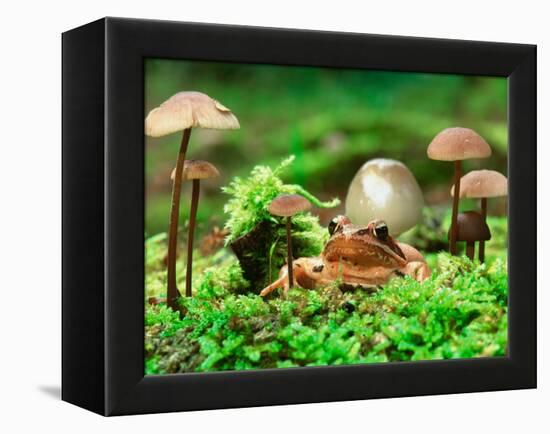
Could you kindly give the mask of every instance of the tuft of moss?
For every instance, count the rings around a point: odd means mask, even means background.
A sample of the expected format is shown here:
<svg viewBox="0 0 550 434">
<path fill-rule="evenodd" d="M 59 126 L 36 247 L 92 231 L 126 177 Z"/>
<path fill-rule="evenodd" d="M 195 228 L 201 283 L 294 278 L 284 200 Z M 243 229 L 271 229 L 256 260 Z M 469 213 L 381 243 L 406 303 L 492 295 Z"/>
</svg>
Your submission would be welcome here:
<svg viewBox="0 0 550 434">
<path fill-rule="evenodd" d="M 507 352 L 507 277 L 505 260 L 498 258 L 487 264 L 439 252 L 437 256 L 437 267 L 429 279 L 421 283 L 408 278 L 395 278 L 376 292 L 364 290 L 343 291 L 335 284 L 316 290 L 292 289 L 285 298 L 279 293 L 265 300 L 253 293 L 239 271 L 237 263 L 229 261 L 200 275 L 196 297 L 181 300 L 185 316 L 181 318 L 162 305 L 146 307 L 146 373 L 166 373 L 365 363 L 475 357 L 502 356 Z"/>
<path fill-rule="evenodd" d="M 280 194 L 300 194 L 312 202 L 314 206 L 325 208 L 335 207 L 340 203 L 339 199 L 334 199 L 328 202 L 322 202 L 299 185 L 284 183 L 281 178 L 282 174 L 287 170 L 294 160 L 295 156 L 290 156 L 282 161 L 277 167 L 273 169 L 267 166 L 258 165 L 253 168 L 248 178 L 235 177 L 229 186 L 223 187 L 222 191 L 230 196 L 223 210 L 228 216 L 225 227 L 229 232 L 227 239 L 227 244 L 246 234 L 263 221 L 269 221 L 275 224 L 279 223 L 279 219 L 269 214 L 268 207 L 272 200 Z"/>
</svg>

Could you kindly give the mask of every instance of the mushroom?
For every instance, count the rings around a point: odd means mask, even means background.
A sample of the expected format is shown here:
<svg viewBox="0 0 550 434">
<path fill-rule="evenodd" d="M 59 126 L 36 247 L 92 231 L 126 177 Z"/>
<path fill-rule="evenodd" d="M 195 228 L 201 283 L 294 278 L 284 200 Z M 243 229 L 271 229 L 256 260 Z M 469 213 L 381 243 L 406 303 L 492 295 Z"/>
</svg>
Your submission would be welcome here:
<svg viewBox="0 0 550 434">
<path fill-rule="evenodd" d="M 466 253 L 469 259 L 473 260 L 475 255 L 475 242 L 488 241 L 491 237 L 490 230 L 480 213 L 473 211 L 468 211 L 458 214 L 456 228 L 457 226 L 457 241 L 466 241 Z"/>
<path fill-rule="evenodd" d="M 391 230 L 391 236 L 397 236 L 416 225 L 422 216 L 422 209 L 424 201 L 422 192 L 413 174 L 404 164 L 396 160 L 379 158 L 367 161 L 358 171 L 350 184 L 346 199 L 346 214 L 355 224 L 367 225 L 370 221 L 378 219 L 385 221 Z"/>
<path fill-rule="evenodd" d="M 193 246 L 194 234 L 196 223 L 196 218 L 200 189 L 200 180 L 213 178 L 219 176 L 219 172 L 216 167 L 207 161 L 195 160 L 186 160 L 184 164 L 182 176 L 182 181 L 192 181 L 192 194 L 189 225 L 188 246 L 186 280 L 186 289 L 185 293 L 188 297 L 192 296 L 192 268 Z M 171 172 L 171 179 L 175 180 L 176 168 Z"/>
<path fill-rule="evenodd" d="M 237 119 L 230 110 L 215 100 L 200 92 L 181 92 L 174 95 L 157 107 L 150 111 L 145 120 L 145 135 L 153 137 L 159 137 L 183 130 L 182 138 L 176 164 L 173 184 L 169 228 L 167 268 L 167 305 L 177 311 L 176 297 L 180 296 L 176 281 L 177 234 L 182 176 L 186 153 L 192 128 L 196 127 L 214 129 L 236 129 L 240 127 Z"/>
<path fill-rule="evenodd" d="M 459 198 L 479 198 L 481 202 L 480 206 L 481 214 L 485 222 L 487 215 L 487 198 L 492 197 L 496 197 L 507 196 L 507 178 L 502 174 L 496 171 L 490 170 L 476 170 L 468 173 L 462 177 L 460 183 L 461 185 Z M 485 241 L 481 240 L 479 244 L 479 258 L 480 262 L 484 262 L 485 252 Z M 454 198 L 454 187 L 451 187 L 451 194 Z"/>
<path fill-rule="evenodd" d="M 454 161 L 454 188 L 460 193 L 460 180 L 462 168 L 462 160 L 478 158 L 488 158 L 491 154 L 491 148 L 483 138 L 477 133 L 471 129 L 459 127 L 445 129 L 436 135 L 429 145 L 427 150 L 427 154 L 430 159 L 445 161 Z M 449 238 L 450 242 L 450 254 L 456 254 L 456 249 L 457 231 L 456 224 L 458 212 L 459 195 L 453 196 L 453 203 L 451 225 Z"/>
<path fill-rule="evenodd" d="M 282 217 L 286 217 L 287 254 L 288 274 L 289 287 L 293 287 L 292 256 L 291 231 L 291 218 L 296 214 L 310 209 L 311 205 L 310 201 L 298 194 L 284 194 L 276 197 L 269 206 L 268 210 L 273 215 Z"/>
</svg>

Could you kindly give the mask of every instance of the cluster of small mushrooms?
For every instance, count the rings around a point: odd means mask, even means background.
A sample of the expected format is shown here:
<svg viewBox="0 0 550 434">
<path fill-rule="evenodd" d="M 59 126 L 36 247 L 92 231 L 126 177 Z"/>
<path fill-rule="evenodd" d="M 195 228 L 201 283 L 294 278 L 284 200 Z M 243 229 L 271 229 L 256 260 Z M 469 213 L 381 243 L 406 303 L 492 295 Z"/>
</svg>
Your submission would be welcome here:
<svg viewBox="0 0 550 434">
<path fill-rule="evenodd" d="M 176 269 L 178 222 L 179 218 L 181 187 L 183 181 L 193 181 L 189 228 L 187 266 L 185 295 L 190 297 L 192 293 L 192 265 L 193 241 L 199 196 L 200 180 L 218 176 L 220 172 L 210 163 L 205 161 L 191 160 L 186 160 L 186 155 L 192 128 L 222 129 L 240 129 L 239 121 L 229 109 L 207 95 L 199 92 L 181 92 L 174 95 L 156 108 L 150 111 L 145 120 L 145 134 L 151 137 L 160 137 L 181 131 L 183 132 L 175 167 L 171 174 L 171 178 L 173 182 L 168 241 L 167 273 L 167 305 L 174 310 L 178 310 L 177 300 L 181 295 L 177 287 Z"/>
<path fill-rule="evenodd" d="M 481 263 L 485 259 L 485 242 L 491 238 L 490 230 L 486 222 L 487 212 L 487 199 L 489 198 L 507 195 L 507 180 L 505 176 L 498 172 L 491 170 L 473 170 L 462 177 L 462 160 L 488 158 L 491 154 L 491 148 L 479 134 L 468 128 L 455 127 L 446 129 L 437 134 L 428 147 L 427 154 L 430 159 L 454 162 L 454 182 L 450 193 L 453 198 L 452 217 L 449 233 L 449 248 L 451 254 L 457 255 L 456 241 L 466 242 L 466 255 L 473 260 L 475 256 L 475 242 L 479 243 L 478 257 Z M 471 210 L 462 213 L 458 212 L 459 198 L 471 198 L 480 199 L 480 211 Z"/>
</svg>

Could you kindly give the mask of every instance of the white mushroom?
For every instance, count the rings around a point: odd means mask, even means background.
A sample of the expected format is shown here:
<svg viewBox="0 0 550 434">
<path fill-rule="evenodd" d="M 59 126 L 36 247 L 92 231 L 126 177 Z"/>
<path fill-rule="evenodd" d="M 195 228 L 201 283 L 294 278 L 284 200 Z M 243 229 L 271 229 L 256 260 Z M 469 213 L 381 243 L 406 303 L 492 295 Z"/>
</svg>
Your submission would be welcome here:
<svg viewBox="0 0 550 434">
<path fill-rule="evenodd" d="M 388 159 L 373 159 L 365 163 L 359 170 L 351 182 L 346 199 L 346 215 L 356 224 L 366 224 L 375 219 L 383 219 L 387 224 L 391 235 L 396 236 L 416 225 L 420 220 L 424 201 L 421 190 L 413 174 L 404 164 L 396 160 Z"/>
</svg>

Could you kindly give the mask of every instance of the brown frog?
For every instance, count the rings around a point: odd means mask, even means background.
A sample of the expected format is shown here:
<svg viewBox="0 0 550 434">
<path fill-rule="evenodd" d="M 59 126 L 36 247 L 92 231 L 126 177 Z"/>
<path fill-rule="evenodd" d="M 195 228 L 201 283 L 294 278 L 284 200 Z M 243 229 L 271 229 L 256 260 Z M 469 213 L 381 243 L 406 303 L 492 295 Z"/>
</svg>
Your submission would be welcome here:
<svg viewBox="0 0 550 434">
<path fill-rule="evenodd" d="M 329 223 L 329 232 L 331 236 L 320 257 L 312 257 L 300 258 L 293 262 L 293 272 L 295 284 L 303 288 L 310 289 L 325 286 L 341 277 L 344 286 L 361 287 L 376 287 L 386 283 L 391 277 L 408 275 L 419 281 L 427 279 L 431 274 L 430 270 L 421 254 L 412 246 L 395 241 L 389 234 L 388 228 L 385 222 L 380 220 L 371 221 L 366 227 L 354 226 L 347 216 L 338 216 Z M 281 269 L 278 279 L 261 291 L 260 295 L 264 296 L 279 288 L 283 288 L 285 292 L 289 290 L 288 273 L 288 268 L 285 264 Z"/>
</svg>

